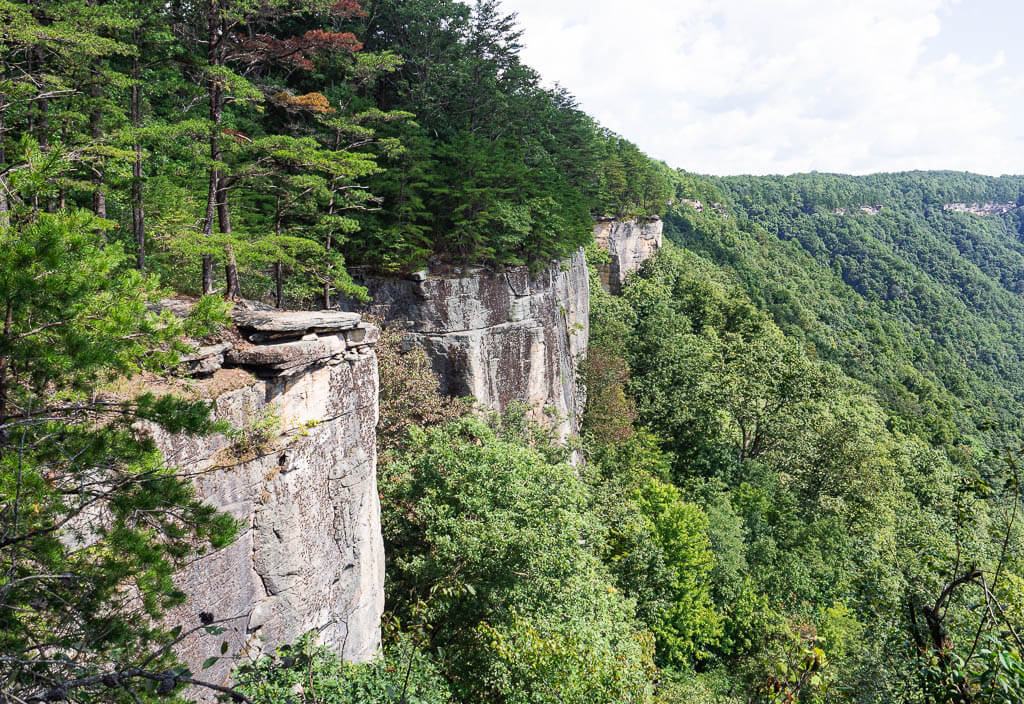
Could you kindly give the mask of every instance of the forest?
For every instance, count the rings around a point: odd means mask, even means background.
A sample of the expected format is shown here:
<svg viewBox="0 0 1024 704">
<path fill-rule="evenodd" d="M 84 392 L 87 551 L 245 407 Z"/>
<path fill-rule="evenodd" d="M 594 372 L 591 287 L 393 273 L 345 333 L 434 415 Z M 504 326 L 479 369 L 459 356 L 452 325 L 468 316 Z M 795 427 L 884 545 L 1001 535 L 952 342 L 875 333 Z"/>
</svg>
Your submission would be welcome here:
<svg viewBox="0 0 1024 704">
<path fill-rule="evenodd" d="M 1024 412 L 1024 177 L 992 178 L 957 172 L 713 177 L 672 169 L 598 123 L 520 59 L 520 30 L 496 0 L 170 0 L 0 0 L 0 572 L 0 702 L 169 702 L 189 700 L 199 688 L 236 703 L 707 703 L 1006 704 L 1024 701 L 1024 535 L 1019 514 L 1021 433 Z M 517 406 L 500 415 L 475 413 L 471 400 L 442 396 L 427 356 L 387 329 L 376 348 L 380 363 L 379 483 L 387 578 L 383 652 L 372 663 L 346 663 L 309 635 L 269 656 L 238 659 L 232 687 L 214 685 L 180 663 L 173 647 L 187 632 L 161 618 L 188 598 L 172 577 L 186 563 L 237 538 L 237 521 L 197 498 L 193 485 L 135 430 L 140 422 L 197 435 L 233 432 L 200 401 L 148 392 L 111 400 L 108 391 L 139 374 L 170 377 L 193 339 L 226 327 L 231 304 L 249 298 L 282 308 L 317 309 L 367 299 L 357 274 L 404 275 L 437 264 L 545 268 L 582 248 L 590 264 L 590 346 L 578 373 L 587 398 L 580 436 L 564 444 Z M 666 243 L 615 296 L 602 290 L 596 270 L 608 256 L 593 244 L 594 219 L 655 217 L 664 221 Z M 185 320 L 158 310 L 153 303 L 172 294 L 198 301 Z"/>
</svg>

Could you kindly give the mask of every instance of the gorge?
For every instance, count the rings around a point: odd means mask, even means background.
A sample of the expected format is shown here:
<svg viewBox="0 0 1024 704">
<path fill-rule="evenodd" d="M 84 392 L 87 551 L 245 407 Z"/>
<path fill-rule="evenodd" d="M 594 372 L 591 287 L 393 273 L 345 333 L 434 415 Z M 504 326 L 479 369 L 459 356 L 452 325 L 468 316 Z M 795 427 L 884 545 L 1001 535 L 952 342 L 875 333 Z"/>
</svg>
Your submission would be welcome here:
<svg viewBox="0 0 1024 704">
<path fill-rule="evenodd" d="M 1019 470 L 1024 414 L 1024 178 L 955 172 L 710 176 L 667 165 L 586 113 L 575 97 L 522 62 L 525 37 L 498 0 L 218 0 L 211 2 L 0 0 L 0 704 L 176 704 L 185 700 L 270 704 L 1015 704 L 1024 700 L 1024 537 Z M 754 154 L 733 141 L 729 119 L 694 132 L 689 114 L 661 101 L 679 139 Z M 616 53 L 652 45 L 646 34 L 587 38 L 610 62 L 601 82 L 635 82 Z M 673 81 L 735 94 L 736 86 L 681 69 Z M 576 26 L 559 28 L 554 52 L 575 51 Z M 772 145 L 760 156 L 820 148 L 807 142 Z M 666 114 L 641 103 L 617 104 L 650 121 Z"/>
</svg>

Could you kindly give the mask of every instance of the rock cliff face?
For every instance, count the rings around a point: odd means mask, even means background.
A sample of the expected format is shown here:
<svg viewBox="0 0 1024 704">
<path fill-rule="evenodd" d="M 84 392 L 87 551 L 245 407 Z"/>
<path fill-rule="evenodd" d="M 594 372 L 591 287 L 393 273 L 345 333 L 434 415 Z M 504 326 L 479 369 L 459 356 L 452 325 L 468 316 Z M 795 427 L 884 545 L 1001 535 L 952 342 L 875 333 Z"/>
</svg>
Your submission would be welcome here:
<svg viewBox="0 0 1024 704">
<path fill-rule="evenodd" d="M 516 401 L 531 405 L 533 417 L 555 427 L 562 437 L 577 432 L 583 401 L 576 385 L 576 363 L 585 355 L 589 329 L 589 291 L 586 261 L 581 249 L 567 263 L 555 265 L 532 277 L 527 267 L 519 267 L 500 272 L 478 269 L 446 272 L 420 272 L 407 279 L 362 279 L 373 300 L 368 311 L 390 325 L 399 325 L 408 331 L 407 342 L 424 347 L 441 379 L 443 394 L 474 397 L 482 406 L 499 411 Z"/>
<path fill-rule="evenodd" d="M 971 203 L 951 203 L 943 205 L 943 210 L 948 211 L 966 213 L 983 216 L 1005 215 L 1019 209 L 1017 203 L 984 202 L 984 203 L 975 202 Z"/>
<path fill-rule="evenodd" d="M 193 474 L 199 495 L 241 520 L 242 534 L 231 546 L 200 558 L 180 575 L 181 586 L 191 597 L 172 617 L 189 628 L 200 624 L 200 614 L 211 614 L 227 631 L 220 636 L 196 635 L 183 642 L 181 654 L 197 673 L 204 658 L 219 654 L 220 642 L 229 641 L 229 655 L 261 653 L 317 628 L 320 640 L 352 660 L 368 660 L 379 646 L 383 595 L 384 563 L 376 480 L 377 362 L 373 347 L 379 330 L 360 322 L 359 315 L 338 312 L 310 313 L 242 312 L 234 315 L 242 340 L 200 349 L 184 363 L 186 372 L 202 376 L 192 386 L 213 399 L 217 415 L 239 429 L 238 437 L 191 438 L 154 433 L 170 462 Z M 232 663 L 226 658 L 203 673 L 203 679 L 226 682 Z"/>
<path fill-rule="evenodd" d="M 623 221 L 606 219 L 599 220 L 594 226 L 594 235 L 596 243 L 611 254 L 610 262 L 599 270 L 603 289 L 616 294 L 620 293 L 627 276 L 637 271 L 642 263 L 649 258 L 663 245 L 663 222 L 656 217 L 642 221 L 632 220 Z"/>
</svg>

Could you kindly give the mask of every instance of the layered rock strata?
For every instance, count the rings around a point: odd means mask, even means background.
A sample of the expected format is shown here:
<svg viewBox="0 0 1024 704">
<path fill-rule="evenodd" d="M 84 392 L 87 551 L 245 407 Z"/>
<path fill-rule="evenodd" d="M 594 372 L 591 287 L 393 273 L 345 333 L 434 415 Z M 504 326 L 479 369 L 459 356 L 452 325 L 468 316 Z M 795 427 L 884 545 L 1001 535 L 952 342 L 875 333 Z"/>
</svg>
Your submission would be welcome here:
<svg viewBox="0 0 1024 704">
<path fill-rule="evenodd" d="M 235 433 L 203 438 L 172 436 L 153 430 L 168 462 L 193 475 L 199 496 L 240 520 L 242 533 L 232 545 L 198 559 L 179 575 L 179 583 L 190 599 L 171 616 L 188 630 L 211 618 L 226 632 L 213 637 L 201 629 L 182 643 L 181 654 L 197 673 L 206 657 L 220 654 L 220 642 L 227 640 L 229 656 L 256 656 L 315 629 L 320 641 L 352 660 L 369 660 L 379 647 L 383 594 L 384 564 L 376 474 L 375 428 L 378 411 L 377 362 L 373 347 L 379 331 L 351 313 L 330 312 L 302 313 L 244 311 L 234 314 L 240 340 L 201 348 L 185 361 L 184 372 L 199 375 L 192 387 L 212 397 L 217 417 L 231 422 Z M 201 674 L 204 680 L 227 682 L 234 660 L 228 656 Z"/>
<path fill-rule="evenodd" d="M 444 271 L 423 271 L 402 279 L 361 278 L 360 282 L 367 287 L 373 302 L 367 310 L 386 323 L 407 330 L 407 344 L 420 345 L 430 357 L 444 394 L 474 397 L 481 406 L 500 412 L 514 402 L 527 403 L 534 418 L 550 425 L 563 437 L 577 432 L 584 400 L 577 386 L 576 365 L 585 355 L 589 331 L 589 279 L 582 249 L 566 262 L 557 263 L 533 276 L 525 266 L 496 271 L 479 268 Z"/>
<path fill-rule="evenodd" d="M 638 271 L 642 263 L 648 259 L 663 245 L 663 224 L 660 218 L 655 217 L 644 220 L 625 220 L 601 219 L 596 222 L 594 228 L 594 237 L 598 245 L 609 252 L 611 260 L 599 269 L 602 286 L 605 290 L 615 294 L 620 293 L 628 275 Z"/>
</svg>

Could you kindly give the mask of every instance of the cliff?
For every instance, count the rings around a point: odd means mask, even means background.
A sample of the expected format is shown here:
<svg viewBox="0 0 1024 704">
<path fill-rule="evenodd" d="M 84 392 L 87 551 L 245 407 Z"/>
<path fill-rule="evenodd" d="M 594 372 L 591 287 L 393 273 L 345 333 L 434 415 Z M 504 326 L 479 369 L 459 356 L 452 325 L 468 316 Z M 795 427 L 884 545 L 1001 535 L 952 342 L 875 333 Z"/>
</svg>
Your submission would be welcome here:
<svg viewBox="0 0 1024 704">
<path fill-rule="evenodd" d="M 944 211 L 967 213 L 983 216 L 1006 215 L 1020 208 L 1016 203 L 1003 203 L 990 201 L 981 203 L 977 202 L 969 203 L 948 203 L 943 206 Z"/>
<path fill-rule="evenodd" d="M 243 532 L 231 546 L 198 559 L 178 577 L 190 600 L 171 616 L 188 628 L 210 615 L 227 631 L 215 638 L 201 631 L 182 643 L 181 656 L 196 670 L 228 640 L 228 655 L 258 655 L 316 629 L 322 642 L 351 660 L 369 660 L 380 644 L 384 565 L 376 476 L 377 362 L 373 348 L 379 331 L 349 311 L 296 312 L 236 310 L 235 331 L 219 344 L 201 348 L 182 362 L 189 389 L 212 400 L 216 417 L 229 421 L 236 432 L 202 439 L 151 431 L 170 462 L 193 476 L 200 496 L 240 520 Z M 483 407 L 501 411 L 514 401 L 529 404 L 533 418 L 547 423 L 564 438 L 577 432 L 584 401 L 577 386 L 576 365 L 585 354 L 589 329 L 589 277 L 582 249 L 569 260 L 533 274 L 523 266 L 498 272 L 479 268 L 418 273 L 404 279 L 363 279 L 374 300 L 367 311 L 408 331 L 407 344 L 419 344 L 429 353 L 445 394 L 474 396 Z M 234 662 L 227 656 L 202 674 L 206 680 L 226 683 Z"/>
<path fill-rule="evenodd" d="M 599 269 L 602 286 L 605 290 L 615 294 L 620 292 L 628 275 L 637 271 L 642 263 L 649 258 L 663 245 L 663 224 L 660 218 L 655 217 L 644 220 L 624 220 L 601 219 L 595 223 L 594 236 L 598 245 L 610 253 L 610 262 Z"/>
<path fill-rule="evenodd" d="M 185 361 L 185 371 L 198 377 L 190 383 L 194 391 L 212 399 L 217 417 L 231 422 L 237 433 L 206 438 L 171 436 L 153 431 L 169 462 L 192 474 L 200 496 L 241 520 L 242 534 L 231 546 L 198 559 L 178 577 L 189 601 L 171 616 L 188 629 L 199 624 L 203 613 L 214 617 L 227 631 L 216 638 L 201 632 L 182 643 L 181 654 L 197 673 L 204 658 L 220 654 L 220 642 L 229 641 L 228 655 L 259 654 L 317 628 L 321 641 L 353 660 L 368 660 L 379 647 L 383 594 L 384 564 L 376 478 L 377 362 L 373 347 L 379 332 L 349 312 L 236 312 L 237 336 L 234 341 L 201 349 Z M 205 680 L 225 682 L 234 663 L 227 657 L 202 673 Z"/>
<path fill-rule="evenodd" d="M 515 401 L 529 404 L 533 418 L 552 425 L 563 438 L 578 431 L 584 401 L 577 387 L 576 364 L 585 355 L 589 330 L 589 293 L 586 261 L 581 249 L 568 262 L 555 264 L 533 276 L 525 266 L 496 271 L 481 269 L 423 271 L 402 279 L 363 278 L 359 282 L 367 287 L 373 301 L 367 311 L 390 325 L 396 325 L 408 331 L 407 343 L 421 345 L 430 357 L 445 395 L 472 396 L 484 407 L 500 411 Z"/>
</svg>

